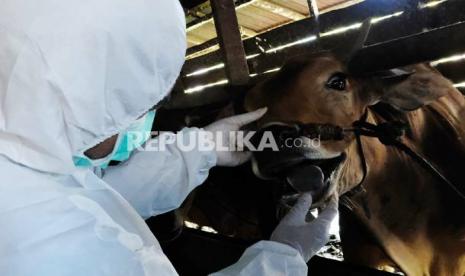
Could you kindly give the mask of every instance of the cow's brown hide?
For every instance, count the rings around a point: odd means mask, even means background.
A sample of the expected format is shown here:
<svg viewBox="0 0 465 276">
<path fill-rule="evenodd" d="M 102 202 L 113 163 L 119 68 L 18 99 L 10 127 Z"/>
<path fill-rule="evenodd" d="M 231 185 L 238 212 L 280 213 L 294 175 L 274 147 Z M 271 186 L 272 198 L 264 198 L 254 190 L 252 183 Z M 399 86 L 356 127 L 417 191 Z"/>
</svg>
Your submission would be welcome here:
<svg viewBox="0 0 465 276">
<path fill-rule="evenodd" d="M 401 82 L 385 83 L 375 79 L 358 79 L 348 76 L 344 90 L 334 90 L 327 85 L 335 74 L 345 73 L 344 65 L 329 54 L 292 62 L 283 68 L 280 73 L 250 91 L 245 101 L 248 111 L 267 106 L 269 110 L 259 124 L 276 121 L 295 121 L 303 123 L 329 123 L 347 128 L 360 118 L 366 108 L 382 101 L 400 110 L 410 127 L 406 143 L 435 164 L 451 181 L 464 191 L 465 178 L 465 99 L 449 81 L 428 65 L 411 66 L 415 73 Z M 465 275 L 465 216 L 462 214 L 465 204 L 453 191 L 399 150 L 382 145 L 377 139 L 363 137 L 362 141 L 364 145 L 368 168 L 368 174 L 364 183 L 367 193 L 351 199 L 354 204 L 351 213 L 371 236 L 369 241 L 359 236 L 355 237 L 358 243 L 345 243 L 358 248 L 346 248 L 346 259 L 377 268 L 393 262 L 409 275 Z M 321 151 L 328 155 L 344 152 L 349 156 L 341 167 L 337 180 L 337 188 L 329 193 L 326 198 L 330 197 L 332 193 L 344 194 L 358 184 L 362 177 L 360 160 L 353 135 L 348 135 L 343 141 L 327 141 L 322 143 Z M 369 111 L 368 122 L 379 123 L 384 119 L 375 112 Z M 367 217 L 366 208 L 362 208 L 362 200 L 366 200 L 371 216 Z M 345 235 L 342 239 L 350 239 L 351 235 Z"/>
</svg>

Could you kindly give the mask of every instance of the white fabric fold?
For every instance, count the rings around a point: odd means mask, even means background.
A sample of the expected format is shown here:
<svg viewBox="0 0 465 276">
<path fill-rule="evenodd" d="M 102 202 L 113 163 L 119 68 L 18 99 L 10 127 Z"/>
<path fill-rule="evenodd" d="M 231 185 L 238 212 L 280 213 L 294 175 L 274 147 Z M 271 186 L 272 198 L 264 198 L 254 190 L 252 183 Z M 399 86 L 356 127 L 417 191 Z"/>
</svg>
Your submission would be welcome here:
<svg viewBox="0 0 465 276">
<path fill-rule="evenodd" d="M 184 58 L 186 45 L 184 14 L 178 2 L 171 0 L 150 1 L 140 0 L 90 0 L 70 1 L 46 0 L 38 2 L 31 0 L 5 0 L 0 3 L 0 140 L 0 153 L 23 165 L 46 172 L 70 173 L 74 167 L 71 158 L 73 154 L 91 147 L 124 129 L 167 95 L 178 77 Z"/>
<path fill-rule="evenodd" d="M 170 211 L 179 207 L 191 191 L 206 180 L 209 170 L 216 165 L 216 154 L 213 150 L 205 151 L 199 150 L 197 146 L 193 150 L 187 151 L 182 151 L 174 144 L 168 144 L 165 151 L 138 151 L 133 154 L 130 159 L 117 166 L 107 168 L 103 174 L 103 179 L 129 201 L 142 217 L 147 218 L 161 214 Z M 194 128 L 187 128 L 182 130 L 179 136 L 184 139 L 183 143 L 186 145 L 193 141 L 188 140 L 194 137 L 199 137 L 199 134 L 202 130 Z M 158 137 L 153 140 L 163 139 L 163 137 Z M 152 140 L 147 143 L 158 142 Z M 162 136 L 169 134 L 165 133 Z"/>
<path fill-rule="evenodd" d="M 167 95 L 177 79 L 184 60 L 186 44 L 184 14 L 178 2 L 171 0 L 72 0 L 68 1 L 50 0 L 0 0 L 0 191 L 0 223 L 2 227 L 0 238 L 0 275 L 13 276 L 114 275 L 172 275 L 176 272 L 145 223 L 128 201 L 90 170 L 75 168 L 72 156 L 99 143 L 123 130 Z"/>
</svg>

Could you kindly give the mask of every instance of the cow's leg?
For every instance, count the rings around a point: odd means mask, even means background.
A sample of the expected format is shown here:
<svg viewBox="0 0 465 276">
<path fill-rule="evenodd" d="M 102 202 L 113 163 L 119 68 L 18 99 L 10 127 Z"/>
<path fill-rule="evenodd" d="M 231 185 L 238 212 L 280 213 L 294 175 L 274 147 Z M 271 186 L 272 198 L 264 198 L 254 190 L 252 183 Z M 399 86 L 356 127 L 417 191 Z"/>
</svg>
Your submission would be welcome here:
<svg viewBox="0 0 465 276">
<path fill-rule="evenodd" d="M 344 258 L 344 261 L 354 264 L 369 267 L 386 271 L 393 272 L 397 270 L 396 266 L 386 254 L 372 234 L 368 230 L 360 221 L 353 212 L 341 204 L 340 208 L 340 233 Z"/>
</svg>

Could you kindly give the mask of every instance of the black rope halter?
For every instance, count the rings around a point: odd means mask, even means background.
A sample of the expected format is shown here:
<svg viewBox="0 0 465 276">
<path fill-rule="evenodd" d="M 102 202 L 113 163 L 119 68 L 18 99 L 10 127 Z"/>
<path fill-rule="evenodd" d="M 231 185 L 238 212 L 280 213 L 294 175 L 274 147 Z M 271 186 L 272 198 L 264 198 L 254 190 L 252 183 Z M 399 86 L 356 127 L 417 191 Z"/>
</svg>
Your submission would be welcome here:
<svg viewBox="0 0 465 276">
<path fill-rule="evenodd" d="M 365 191 L 363 184 L 367 175 L 367 167 L 361 136 L 376 137 L 384 146 L 393 146 L 406 154 L 441 182 L 445 184 L 457 194 L 461 199 L 465 201 L 465 195 L 445 176 L 428 160 L 402 142 L 401 139 L 408 127 L 405 123 L 399 121 L 385 122 L 377 125 L 367 122 L 368 112 L 366 110 L 361 119 L 353 123 L 353 128 L 349 129 L 344 129 L 345 132 L 353 132 L 356 138 L 357 148 L 360 158 L 363 175 L 361 180 L 357 186 L 346 194 L 349 196 L 354 196 Z"/>
</svg>

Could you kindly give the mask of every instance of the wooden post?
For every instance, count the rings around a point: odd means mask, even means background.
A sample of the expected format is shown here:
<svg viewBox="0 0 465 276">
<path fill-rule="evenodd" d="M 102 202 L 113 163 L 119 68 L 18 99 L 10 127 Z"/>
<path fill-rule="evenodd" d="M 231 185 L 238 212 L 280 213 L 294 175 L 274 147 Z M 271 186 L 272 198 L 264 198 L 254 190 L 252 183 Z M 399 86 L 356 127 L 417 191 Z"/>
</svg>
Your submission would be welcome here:
<svg viewBox="0 0 465 276">
<path fill-rule="evenodd" d="M 319 40 L 320 36 L 319 16 L 319 11 L 316 0 L 307 0 L 308 5 L 309 9 L 309 15 L 310 17 L 313 30 L 312 31 L 317 37 Z"/>
<path fill-rule="evenodd" d="M 316 0 L 307 0 L 308 5 L 309 9 L 309 13 L 310 17 L 318 17 L 319 15 L 319 11 Z"/>
<path fill-rule="evenodd" d="M 211 4 L 213 12 L 215 25 L 217 33 L 218 39 L 226 69 L 226 72 L 230 85 L 243 85 L 248 83 L 250 76 L 244 48 L 241 37 L 240 30 L 236 14 L 234 0 L 211 0 Z"/>
</svg>

